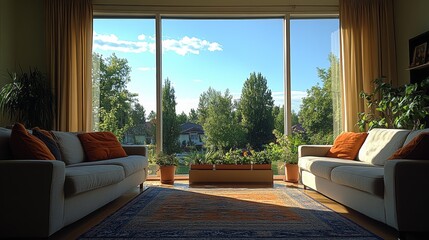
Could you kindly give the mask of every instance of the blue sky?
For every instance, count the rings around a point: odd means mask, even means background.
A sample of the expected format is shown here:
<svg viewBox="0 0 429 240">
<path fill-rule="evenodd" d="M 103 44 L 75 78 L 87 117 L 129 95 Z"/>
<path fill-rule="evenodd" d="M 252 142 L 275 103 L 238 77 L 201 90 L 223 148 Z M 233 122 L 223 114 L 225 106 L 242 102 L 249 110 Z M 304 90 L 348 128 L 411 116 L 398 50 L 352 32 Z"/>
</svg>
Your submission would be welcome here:
<svg viewBox="0 0 429 240">
<path fill-rule="evenodd" d="M 162 76 L 171 80 L 176 91 L 177 113 L 183 112 L 188 113 L 191 108 L 197 108 L 199 95 L 210 87 L 223 92 L 228 88 L 233 96 L 238 99 L 241 93 L 242 85 L 252 72 L 259 72 L 266 77 L 276 105 L 282 105 L 284 97 L 283 92 L 284 65 L 283 58 L 283 19 L 211 20 L 191 20 L 163 19 L 162 24 L 163 50 L 162 61 L 163 67 Z M 151 19 L 94 19 L 94 42 L 93 51 L 101 53 L 105 58 L 114 52 L 118 57 L 126 58 L 132 70 L 131 75 L 131 82 L 128 87 L 130 91 L 139 94 L 139 102 L 145 107 L 147 115 L 155 106 L 155 21 Z M 317 74 L 317 67 L 325 68 L 329 67 L 328 56 L 332 48 L 331 39 L 338 39 L 338 19 L 324 19 L 322 20 L 291 20 L 291 29 L 292 108 L 297 112 L 302 99 L 306 94 L 306 90 L 319 81 Z"/>
</svg>

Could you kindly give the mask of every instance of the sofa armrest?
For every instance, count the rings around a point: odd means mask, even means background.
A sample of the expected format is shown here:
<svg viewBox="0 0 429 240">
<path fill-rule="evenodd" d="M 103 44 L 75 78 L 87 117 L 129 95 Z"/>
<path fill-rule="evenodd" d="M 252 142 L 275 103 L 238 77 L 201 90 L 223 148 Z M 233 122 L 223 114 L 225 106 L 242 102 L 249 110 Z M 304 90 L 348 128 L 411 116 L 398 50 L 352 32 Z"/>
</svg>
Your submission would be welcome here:
<svg viewBox="0 0 429 240">
<path fill-rule="evenodd" d="M 65 179 L 65 165 L 63 161 L 41 160 L 0 160 L 0 236 L 5 237 L 46 237 L 63 227 L 63 220 L 64 198 L 63 188 Z"/>
<path fill-rule="evenodd" d="M 148 157 L 147 154 L 148 154 L 147 147 L 144 145 L 122 145 L 123 148 L 127 154 L 128 155 L 140 155 Z"/>
<path fill-rule="evenodd" d="M 332 146 L 333 145 L 300 145 L 298 148 L 298 157 L 311 156 L 325 156 L 328 151 Z"/>
<path fill-rule="evenodd" d="M 425 160 L 409 160 L 399 159 L 397 160 L 388 160 L 384 167 L 384 179 L 385 191 L 384 195 L 386 215 L 386 221 L 389 225 L 394 226 L 397 230 L 405 232 L 408 231 L 427 231 L 429 228 L 429 222 L 426 220 L 429 215 L 429 208 L 428 204 L 429 200 L 429 183 L 428 179 L 429 169 L 429 161 Z"/>
</svg>

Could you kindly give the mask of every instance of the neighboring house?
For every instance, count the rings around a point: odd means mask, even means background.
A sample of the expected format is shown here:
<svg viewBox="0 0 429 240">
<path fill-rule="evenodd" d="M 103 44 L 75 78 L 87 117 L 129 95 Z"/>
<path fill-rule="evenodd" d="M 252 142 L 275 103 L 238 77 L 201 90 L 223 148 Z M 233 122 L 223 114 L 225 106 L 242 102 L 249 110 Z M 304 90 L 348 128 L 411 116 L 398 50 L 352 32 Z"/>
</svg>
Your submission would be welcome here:
<svg viewBox="0 0 429 240">
<path fill-rule="evenodd" d="M 154 132 L 155 132 L 154 128 L 154 124 L 150 122 L 147 122 L 143 124 L 138 124 L 129 129 L 126 133 L 125 131 L 123 143 L 126 144 L 139 144 L 137 145 L 146 144 L 154 144 L 155 142 Z"/>
<path fill-rule="evenodd" d="M 203 145 L 204 131 L 201 125 L 193 123 L 187 122 L 180 125 L 180 131 L 179 142 L 182 146 L 193 145 L 197 146 L 201 146 Z"/>
</svg>

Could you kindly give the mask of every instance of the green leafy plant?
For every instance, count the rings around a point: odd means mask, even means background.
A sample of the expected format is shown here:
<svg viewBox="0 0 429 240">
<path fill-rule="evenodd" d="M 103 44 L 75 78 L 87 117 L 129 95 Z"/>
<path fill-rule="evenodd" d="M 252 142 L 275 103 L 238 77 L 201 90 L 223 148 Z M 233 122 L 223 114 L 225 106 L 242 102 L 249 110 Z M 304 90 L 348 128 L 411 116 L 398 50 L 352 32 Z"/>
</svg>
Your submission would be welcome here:
<svg viewBox="0 0 429 240">
<path fill-rule="evenodd" d="M 36 68 L 32 69 L 30 68 L 28 73 L 23 71 L 22 68 L 20 73 L 8 73 L 12 81 L 3 86 L 0 91 L 0 109 L 2 113 L 9 116 L 10 120 L 20 122 L 29 128 L 37 126 L 46 129 L 52 129 L 53 119 L 54 97 L 48 80 L 45 75 Z"/>
<path fill-rule="evenodd" d="M 219 150 L 220 151 L 207 151 L 205 155 L 206 162 L 209 164 L 219 164 L 224 163 L 224 156 L 223 152 Z"/>
<path fill-rule="evenodd" d="M 253 164 L 270 164 L 272 163 L 272 159 L 271 156 L 267 150 L 263 150 L 263 151 L 256 152 L 258 151 L 252 151 L 252 160 Z"/>
<path fill-rule="evenodd" d="M 178 164 L 178 158 L 174 155 L 176 154 L 166 154 L 162 152 L 160 153 L 155 155 L 155 163 L 160 166 L 177 166 Z"/>
<path fill-rule="evenodd" d="M 185 157 L 185 161 L 189 164 L 210 164 L 212 163 L 207 163 L 206 158 L 204 153 L 196 151 L 192 151 Z"/>
<path fill-rule="evenodd" d="M 307 144 L 306 143 L 303 133 L 294 133 L 290 135 L 284 135 L 280 132 L 274 129 L 273 133 L 276 138 L 276 143 L 270 143 L 267 147 L 268 155 L 272 161 L 283 161 L 287 163 L 294 164 L 298 164 L 298 149 L 299 145 Z"/>
<path fill-rule="evenodd" d="M 382 78 L 374 80 L 375 87 L 373 92 L 369 93 L 362 92 L 360 96 L 366 100 L 368 111 L 366 112 L 359 113 L 359 119 L 357 124 L 361 131 L 369 130 L 373 128 L 386 128 L 409 129 L 413 130 L 425 128 L 425 123 L 424 119 L 429 115 L 429 97 L 426 93 L 429 86 L 429 78 L 419 83 L 405 85 L 397 88 L 393 87 Z"/>
</svg>

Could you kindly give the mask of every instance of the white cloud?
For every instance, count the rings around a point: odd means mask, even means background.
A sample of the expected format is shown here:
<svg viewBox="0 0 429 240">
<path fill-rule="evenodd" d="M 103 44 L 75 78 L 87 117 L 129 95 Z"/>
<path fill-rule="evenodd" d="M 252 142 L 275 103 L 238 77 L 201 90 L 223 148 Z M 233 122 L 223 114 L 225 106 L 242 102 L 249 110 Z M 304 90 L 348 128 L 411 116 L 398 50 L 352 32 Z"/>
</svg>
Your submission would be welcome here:
<svg viewBox="0 0 429 240">
<path fill-rule="evenodd" d="M 307 92 L 305 91 L 291 91 L 291 109 L 295 111 L 296 112 L 298 112 L 302 103 L 302 99 L 307 96 Z M 284 105 L 284 96 L 283 92 L 272 92 L 272 94 L 274 102 L 275 105 L 280 106 Z"/>
<path fill-rule="evenodd" d="M 148 52 L 154 53 L 156 48 L 155 41 L 155 37 L 142 34 L 138 36 L 136 41 L 121 40 L 118 36 L 111 34 L 106 35 L 102 34 L 94 33 L 93 45 L 94 49 L 109 50 L 114 51 L 135 53 Z M 222 51 L 222 46 L 218 43 L 200 39 L 195 37 L 190 37 L 186 36 L 180 39 L 165 39 L 162 43 L 164 52 L 171 51 L 182 56 L 189 54 L 193 54 L 198 55 L 202 51 L 206 50 L 211 52 L 216 51 Z"/>
<path fill-rule="evenodd" d="M 196 83 L 200 83 L 204 81 L 199 79 L 198 79 L 194 79 L 193 82 Z"/>
</svg>

